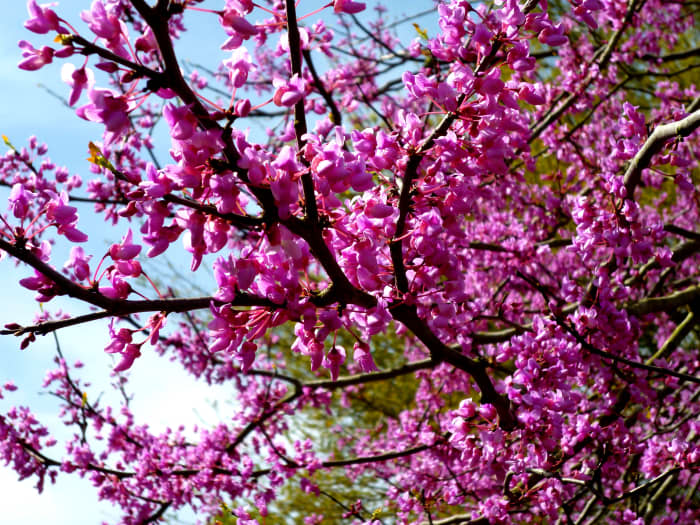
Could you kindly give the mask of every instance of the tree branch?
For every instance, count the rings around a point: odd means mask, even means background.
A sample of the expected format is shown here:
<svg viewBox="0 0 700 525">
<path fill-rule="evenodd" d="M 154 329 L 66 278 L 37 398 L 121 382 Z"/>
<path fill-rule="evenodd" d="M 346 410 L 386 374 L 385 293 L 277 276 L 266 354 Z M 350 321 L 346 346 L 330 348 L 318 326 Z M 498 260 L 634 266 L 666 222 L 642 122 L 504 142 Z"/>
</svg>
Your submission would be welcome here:
<svg viewBox="0 0 700 525">
<path fill-rule="evenodd" d="M 334 390 L 348 386 L 381 381 L 409 374 L 422 369 L 427 369 L 435 367 L 438 363 L 432 359 L 427 359 L 408 363 L 400 367 L 388 370 L 340 377 L 336 380 L 320 380 L 307 382 L 302 385 L 312 389 L 323 388 L 330 390 Z"/>
<path fill-rule="evenodd" d="M 656 297 L 646 298 L 626 306 L 626 310 L 633 315 L 640 317 L 650 313 L 654 313 L 664 311 L 670 311 L 682 306 L 688 305 L 700 299 L 700 285 L 694 285 L 680 291 L 675 292 L 663 297 Z"/>
<path fill-rule="evenodd" d="M 326 88 L 317 72 L 309 50 L 305 49 L 302 52 L 304 59 L 314 80 L 314 84 L 330 109 L 332 122 L 336 125 L 341 125 L 342 121 L 342 115 L 339 110 L 337 105 L 330 92 Z"/>
<path fill-rule="evenodd" d="M 302 78 L 302 51 L 294 0 L 285 0 L 289 43 L 292 74 Z M 305 203 L 306 219 L 314 230 L 319 226 L 319 220 L 313 178 L 309 171 L 305 170 L 301 177 Z M 307 127 L 305 113 L 305 99 L 303 96 L 294 106 L 294 126 L 298 150 L 301 154 L 305 144 L 304 136 L 307 132 Z"/>
<path fill-rule="evenodd" d="M 624 185 L 627 191 L 627 199 L 634 199 L 634 191 L 640 182 L 642 171 L 649 166 L 653 156 L 662 150 L 667 141 L 676 138 L 687 137 L 700 126 L 700 110 L 696 110 L 681 120 L 657 126 L 641 148 L 631 161 L 624 175 Z"/>
<path fill-rule="evenodd" d="M 133 300 L 113 299 L 102 294 L 94 288 L 86 288 L 74 282 L 46 263 L 28 249 L 0 238 L 0 249 L 6 252 L 15 258 L 27 264 L 52 281 L 57 286 L 56 295 L 67 295 L 89 304 L 103 308 L 105 312 L 97 312 L 69 320 L 52 321 L 31 327 L 21 328 L 20 333 L 25 333 L 31 331 L 39 333 L 47 333 L 56 329 L 109 316 L 119 317 L 135 313 L 159 311 L 171 313 L 208 308 L 212 303 L 217 305 L 228 304 L 245 307 L 262 307 L 277 308 L 281 306 L 271 302 L 267 299 L 241 292 L 231 301 L 222 301 L 209 297 L 164 299 L 150 300 Z M 16 333 L 16 330 L 0 331 L 0 333 Z M 47 329 L 38 328 L 45 325 Z"/>
</svg>

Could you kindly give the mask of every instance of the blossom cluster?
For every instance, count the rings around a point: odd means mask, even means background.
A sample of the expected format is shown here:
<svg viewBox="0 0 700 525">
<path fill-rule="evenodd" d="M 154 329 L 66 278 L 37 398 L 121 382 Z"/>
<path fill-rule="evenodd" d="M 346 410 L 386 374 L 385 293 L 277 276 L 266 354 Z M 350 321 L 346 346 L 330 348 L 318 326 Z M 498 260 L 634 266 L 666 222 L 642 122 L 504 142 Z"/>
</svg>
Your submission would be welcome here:
<svg viewBox="0 0 700 525">
<path fill-rule="evenodd" d="M 384 7 L 343 0 L 317 6 L 310 2 L 227 0 L 218 12 L 191 1 L 96 0 L 79 16 L 88 29 L 79 33 L 58 7 L 29 0 L 27 30 L 54 37 L 60 48 L 20 41 L 21 69 L 32 71 L 61 60 L 68 106 L 103 134 L 87 146 L 91 175 L 80 177 L 54 164 L 36 138 L 0 157 L 0 184 L 8 188 L 7 210 L 0 221 L 0 252 L 28 266 L 28 276 L 19 282 L 43 304 L 62 294 L 93 308 L 87 315 L 43 314 L 29 327 L 9 322 L 2 333 L 24 336 L 21 347 L 63 327 L 109 319 L 106 352 L 115 356 L 114 385 L 89 385 L 81 362 L 70 367 L 60 351 L 43 387 L 61 401 L 61 419 L 76 433 L 60 444 L 26 406 L 0 414 L 0 457 L 24 478 L 50 479 L 74 473 L 91 479 L 99 497 L 120 507 L 124 523 L 151 523 L 187 505 L 203 515 L 254 523 L 282 516 L 292 490 L 304 499 L 293 515 L 305 523 L 454 522 L 509 524 L 544 522 L 583 523 L 596 516 L 618 524 L 696 523 L 700 518 L 696 488 L 700 480 L 698 313 L 700 86 L 695 78 L 697 50 L 687 49 L 698 19 L 692 6 L 658 0 L 440 1 L 427 28 L 407 17 L 394 23 Z M 122 393 L 145 351 L 176 361 L 198 380 L 235 388 L 235 413 L 215 425 L 157 431 L 135 419 L 128 403 L 101 403 L 98 391 L 110 387 Z M 222 63 L 185 68 L 173 46 L 195 13 L 220 30 Z M 184 283 L 160 283 L 159 262 L 182 257 L 187 252 L 191 281 L 206 281 L 203 296 L 180 296 Z M 87 242 L 84 216 L 102 214 L 112 237 L 105 252 Z M 63 265 L 53 253 L 53 244 L 71 248 Z M 355 484 L 346 496 L 330 494 L 348 480 Z M 154 140 L 155 130 L 167 132 L 169 145 Z M 8 382 L 0 396 L 16 395 Z"/>
</svg>

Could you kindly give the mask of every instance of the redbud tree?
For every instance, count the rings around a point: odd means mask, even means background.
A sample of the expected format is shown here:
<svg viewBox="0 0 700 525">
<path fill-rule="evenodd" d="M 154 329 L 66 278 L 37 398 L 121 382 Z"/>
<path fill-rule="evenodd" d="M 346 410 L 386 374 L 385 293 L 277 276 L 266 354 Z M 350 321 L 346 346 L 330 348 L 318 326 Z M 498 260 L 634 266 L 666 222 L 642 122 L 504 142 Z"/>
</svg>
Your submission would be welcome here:
<svg viewBox="0 0 700 525">
<path fill-rule="evenodd" d="M 73 437 L 58 440 L 29 407 L 19 406 L 0 416 L 0 456 L 23 478 L 35 478 L 39 490 L 59 475 L 89 478 L 98 496 L 121 509 L 123 523 L 150 523 L 187 506 L 203 518 L 226 515 L 238 523 L 264 523 L 291 488 L 298 500 L 327 499 L 336 513 L 298 512 L 269 520 L 296 523 L 583 523 L 688 524 L 700 521 L 699 207 L 700 103 L 697 2 L 656 0 L 516 0 L 427 2 L 407 9 L 432 9 L 439 23 L 399 39 L 397 22 L 378 4 L 297 0 L 95 0 L 79 15 L 30 0 L 19 68 L 31 71 L 62 61 L 63 93 L 77 117 L 94 123 L 95 139 L 78 147 L 90 157 L 88 177 L 55 165 L 36 137 L 21 147 L 7 138 L 0 176 L 9 196 L 0 224 L 0 251 L 27 270 L 20 284 L 44 304 L 33 325 L 7 321 L 2 333 L 21 337 L 20 348 L 66 327 L 103 321 L 120 389 L 144 352 L 175 360 L 194 377 L 208 384 L 229 384 L 237 390 L 234 413 L 212 426 L 153 431 L 123 403 L 104 403 L 97 394 L 111 385 L 87 385 L 89 372 L 59 355 L 43 386 L 61 401 L 61 417 Z M 224 61 L 187 67 L 174 46 L 196 11 L 218 35 Z M 147 269 L 184 251 L 204 296 L 180 296 L 177 282 L 162 282 Z M 108 250 L 91 249 L 84 227 L 91 213 L 102 217 Z M 63 314 L 51 310 L 57 295 L 91 308 L 87 313 Z M 170 145 L 153 140 L 155 128 L 168 130 Z M 371 407 L 381 394 L 395 401 L 390 408 Z M 324 423 L 312 433 L 298 431 L 311 420 Z M 267 134 L 248 131 L 256 121 L 268 127 Z M 70 257 L 51 255 L 57 246 Z"/>
</svg>

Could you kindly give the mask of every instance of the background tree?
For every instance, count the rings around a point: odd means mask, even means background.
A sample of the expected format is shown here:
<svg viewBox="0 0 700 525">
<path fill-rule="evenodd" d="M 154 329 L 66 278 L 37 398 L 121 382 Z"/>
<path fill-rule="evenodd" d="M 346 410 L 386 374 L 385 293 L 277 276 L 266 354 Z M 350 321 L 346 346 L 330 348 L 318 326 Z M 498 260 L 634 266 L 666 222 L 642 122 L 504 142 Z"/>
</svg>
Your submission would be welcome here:
<svg viewBox="0 0 700 525">
<path fill-rule="evenodd" d="M 557 2 L 438 3 L 439 30 L 416 26 L 417 39 L 401 42 L 380 8 L 360 20 L 365 4 L 339 0 L 326 5 L 230 0 L 214 7 L 199 1 L 96 0 L 81 16 L 91 34 L 79 34 L 67 17 L 31 0 L 27 29 L 56 37 L 59 48 L 22 42 L 22 69 L 35 70 L 56 59 L 79 58 L 63 72 L 79 117 L 104 125 L 103 139 L 87 145 L 96 179 L 86 183 L 46 159 L 46 148 L 32 139 L 25 149 L 11 145 L 0 163 L 2 182 L 11 188 L 0 238 L 0 250 L 34 270 L 22 283 L 43 303 L 64 294 L 94 310 L 69 316 L 45 313 L 32 325 L 7 324 L 5 333 L 24 337 L 20 347 L 62 328 L 109 318 L 110 343 L 105 350 L 118 356 L 115 388 L 125 394 L 119 406 L 103 404 L 60 354 L 45 387 L 61 399 L 64 422 L 77 430 L 63 451 L 26 406 L 13 409 L 0 418 L 0 453 L 24 477 L 89 476 L 101 497 L 122 507 L 125 523 L 149 523 L 182 506 L 236 521 L 469 523 L 554 522 L 696 523 L 699 517 L 697 278 L 699 110 L 694 2 L 595 0 Z M 153 430 L 133 419 L 124 375 L 151 346 L 205 382 L 233 384 L 238 392 L 235 415 L 210 428 Z M 173 46 L 193 11 L 207 12 L 224 31 L 227 60 L 185 71 Z M 195 276 L 210 266 L 209 295 L 178 296 L 177 285 L 155 285 L 144 259 L 162 260 L 181 237 Z M 117 233 L 106 254 L 89 254 L 79 245 L 87 239 L 72 201 L 90 201 Z M 161 161 L 151 135 L 160 120 L 167 124 L 172 144 L 169 162 Z M 245 132 L 249 122 L 272 117 L 283 122 L 261 139 Z M 60 270 L 51 242 L 73 246 Z M 332 10 L 341 17 L 332 27 L 318 17 Z"/>
</svg>

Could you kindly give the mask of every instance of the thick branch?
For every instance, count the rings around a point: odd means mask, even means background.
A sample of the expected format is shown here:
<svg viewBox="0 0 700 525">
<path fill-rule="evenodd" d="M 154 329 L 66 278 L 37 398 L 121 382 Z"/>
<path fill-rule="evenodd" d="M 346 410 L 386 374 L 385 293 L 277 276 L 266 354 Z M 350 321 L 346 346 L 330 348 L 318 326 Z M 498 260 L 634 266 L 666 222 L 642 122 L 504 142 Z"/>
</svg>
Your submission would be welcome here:
<svg viewBox="0 0 700 525">
<path fill-rule="evenodd" d="M 696 48 L 689 49 L 682 51 L 659 56 L 647 54 L 642 57 L 643 60 L 653 61 L 660 62 L 667 62 L 686 59 L 695 56 L 700 56 L 700 47 L 694 47 Z"/>
<path fill-rule="evenodd" d="M 292 70 L 292 75 L 297 75 L 300 79 L 302 76 L 302 54 L 299 30 L 297 23 L 295 5 L 294 0 L 286 0 L 286 9 L 288 33 L 288 37 Z M 306 219 L 315 229 L 318 225 L 318 212 L 312 175 L 309 171 L 305 171 L 301 177 L 305 203 Z M 305 99 L 302 97 L 294 106 L 294 126 L 298 150 L 301 152 L 305 144 L 304 136 L 307 132 L 307 127 L 305 113 Z"/>
<path fill-rule="evenodd" d="M 687 137 L 700 126 L 700 110 L 696 110 L 683 119 L 656 127 L 652 133 L 630 163 L 624 175 L 624 184 L 627 191 L 627 198 L 633 199 L 634 191 L 640 181 L 642 171 L 649 166 L 653 156 L 662 150 L 663 146 L 670 140 L 676 138 Z"/>
<path fill-rule="evenodd" d="M 430 351 L 431 358 L 437 362 L 445 362 L 467 373 L 473 378 L 481 393 L 481 402 L 492 404 L 499 414 L 499 425 L 505 430 L 512 430 L 517 426 L 517 422 L 511 410 L 510 402 L 507 397 L 497 393 L 493 384 L 485 369 L 484 365 L 464 355 L 460 351 L 453 349 L 442 343 L 422 319 L 418 317 L 415 307 L 402 304 L 397 304 L 392 306 L 391 310 L 393 318 L 407 326 Z"/>
<path fill-rule="evenodd" d="M 666 312 L 695 302 L 700 299 L 700 285 L 694 285 L 683 290 L 675 292 L 663 297 L 658 297 L 646 298 L 631 304 L 626 307 L 627 311 L 631 314 L 640 317 L 647 314 L 665 311 Z"/>
</svg>

